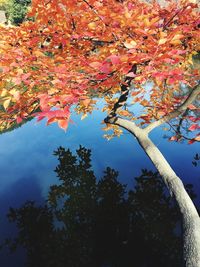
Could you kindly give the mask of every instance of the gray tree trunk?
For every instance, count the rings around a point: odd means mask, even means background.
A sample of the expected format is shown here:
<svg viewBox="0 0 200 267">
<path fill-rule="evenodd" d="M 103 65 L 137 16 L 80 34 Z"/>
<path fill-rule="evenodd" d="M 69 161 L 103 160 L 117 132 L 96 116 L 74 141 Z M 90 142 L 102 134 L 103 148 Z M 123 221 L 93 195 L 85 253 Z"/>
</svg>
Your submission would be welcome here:
<svg viewBox="0 0 200 267">
<path fill-rule="evenodd" d="M 120 126 L 127 130 L 134 135 L 143 149 L 155 166 L 162 177 L 164 182 L 172 195 L 173 195 L 179 207 L 180 211 L 182 215 L 183 229 L 184 251 L 184 267 L 200 267 L 200 218 L 196 209 L 192 201 L 184 187 L 183 183 L 173 170 L 167 161 L 159 150 L 154 143 L 150 140 L 148 136 L 148 132 L 138 127 L 132 122 L 119 118 L 115 122 L 115 124 Z"/>
</svg>

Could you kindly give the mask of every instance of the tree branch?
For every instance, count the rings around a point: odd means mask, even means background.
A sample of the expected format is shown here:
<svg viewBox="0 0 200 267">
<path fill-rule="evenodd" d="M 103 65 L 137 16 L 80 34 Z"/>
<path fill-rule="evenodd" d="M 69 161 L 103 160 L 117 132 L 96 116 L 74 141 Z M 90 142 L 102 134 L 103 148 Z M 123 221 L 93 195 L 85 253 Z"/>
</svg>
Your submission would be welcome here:
<svg viewBox="0 0 200 267">
<path fill-rule="evenodd" d="M 120 108 L 124 106 L 128 97 L 129 91 L 131 84 L 132 79 L 133 81 L 133 77 L 126 77 L 124 83 L 121 84 L 121 94 L 118 100 L 114 105 L 113 109 L 112 110 L 104 120 L 105 123 L 109 123 L 113 124 L 116 118 L 117 112 Z M 137 71 L 137 66 L 138 65 L 134 64 L 129 72 L 133 72 L 135 75 Z"/>
<path fill-rule="evenodd" d="M 176 16 L 187 7 L 183 7 L 185 8 L 180 9 L 166 22 L 163 26 L 163 31 L 166 30 L 166 29 Z"/>
<path fill-rule="evenodd" d="M 145 129 L 147 133 L 151 132 L 153 129 L 159 126 L 164 123 L 169 121 L 174 118 L 175 118 L 184 112 L 187 108 L 196 98 L 200 93 L 200 83 L 198 83 L 193 89 L 186 99 L 180 106 L 170 113 L 162 118 L 149 124 Z"/>
<path fill-rule="evenodd" d="M 144 136 L 143 135 L 147 136 L 145 131 L 134 123 L 135 122 L 131 121 L 118 117 L 116 117 L 114 122 L 112 124 L 119 126 L 123 128 L 132 134 L 137 138 L 140 136 Z"/>
<path fill-rule="evenodd" d="M 178 125 L 176 132 L 178 136 L 178 137 L 182 137 L 181 130 L 182 125 L 184 120 L 185 120 L 185 118 L 188 113 L 189 109 L 187 107 L 186 109 L 183 113 Z"/>
</svg>

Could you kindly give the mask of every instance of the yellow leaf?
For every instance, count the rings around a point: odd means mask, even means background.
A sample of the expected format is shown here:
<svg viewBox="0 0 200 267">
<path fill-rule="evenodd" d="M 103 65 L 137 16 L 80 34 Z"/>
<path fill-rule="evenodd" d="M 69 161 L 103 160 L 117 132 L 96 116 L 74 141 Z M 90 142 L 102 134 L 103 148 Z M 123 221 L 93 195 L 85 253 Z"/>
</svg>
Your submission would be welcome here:
<svg viewBox="0 0 200 267">
<path fill-rule="evenodd" d="M 120 58 L 121 61 L 123 62 L 127 62 L 128 58 L 128 56 L 126 55 L 122 55 Z"/>
<path fill-rule="evenodd" d="M 185 36 L 181 34 L 177 34 L 171 39 L 170 43 L 176 45 L 181 44 L 181 43 L 180 39 L 184 37 Z"/>
<path fill-rule="evenodd" d="M 162 44 L 166 43 L 167 39 L 168 38 L 163 38 L 159 40 L 158 45 L 162 45 Z"/>
<path fill-rule="evenodd" d="M 111 135 L 105 134 L 102 136 L 108 140 L 109 141 L 110 140 L 115 136 Z"/>
<path fill-rule="evenodd" d="M 150 26 L 150 23 L 148 19 L 146 17 L 144 20 L 144 25 L 148 27 Z"/>
<path fill-rule="evenodd" d="M 81 116 L 81 120 L 85 119 L 88 115 L 86 114 L 88 113 L 84 114 Z"/>
<path fill-rule="evenodd" d="M 197 55 L 199 53 L 197 51 L 193 51 L 192 54 L 193 55 Z"/>
<path fill-rule="evenodd" d="M 22 74 L 23 74 L 23 70 L 22 69 L 18 69 L 17 72 L 19 75 Z"/>
<path fill-rule="evenodd" d="M 181 44 L 182 42 L 178 39 L 174 40 L 172 40 L 171 39 L 170 44 L 177 45 Z"/>
<path fill-rule="evenodd" d="M 13 96 L 15 100 L 19 100 L 20 98 L 20 92 L 18 90 L 14 89 L 10 90 L 9 93 Z"/>
<path fill-rule="evenodd" d="M 198 0 L 190 0 L 187 2 L 197 4 L 198 2 Z"/>
<path fill-rule="evenodd" d="M 139 81 L 143 78 L 141 76 L 137 76 L 139 77 L 136 77 L 133 79 Z"/>
<path fill-rule="evenodd" d="M 7 89 L 3 89 L 1 93 L 1 97 L 3 97 L 7 95 L 8 91 Z"/>
<path fill-rule="evenodd" d="M 200 141 L 200 135 L 196 137 L 195 138 L 196 141 Z"/>
<path fill-rule="evenodd" d="M 59 89 L 52 87 L 54 88 L 50 88 L 48 91 L 48 94 L 50 95 L 54 95 L 52 94 L 59 92 Z"/>
<path fill-rule="evenodd" d="M 112 126 L 108 125 L 106 125 L 106 126 L 102 128 L 102 130 L 107 131 L 112 130 L 114 128 Z"/>
<path fill-rule="evenodd" d="M 131 18 L 131 12 L 130 14 L 127 10 L 124 14 L 126 18 Z"/>
<path fill-rule="evenodd" d="M 160 39 L 162 39 L 166 37 L 167 35 L 167 33 L 166 32 L 162 32 L 161 30 L 160 35 Z"/>
<path fill-rule="evenodd" d="M 34 52 L 34 55 L 38 57 L 41 57 L 39 56 L 44 57 L 45 56 L 43 52 L 42 54 L 42 52 L 38 50 Z"/>
<path fill-rule="evenodd" d="M 190 54 L 187 61 L 189 64 L 193 65 L 193 61 L 192 54 Z"/>
<path fill-rule="evenodd" d="M 94 22 L 92 22 L 88 24 L 88 28 L 94 30 L 96 27 L 96 23 Z"/>
<path fill-rule="evenodd" d="M 176 34 L 171 40 L 171 41 L 178 40 L 184 37 L 184 35 L 180 34 Z"/>
<path fill-rule="evenodd" d="M 152 25 L 154 24 L 154 23 L 159 21 L 161 19 L 158 17 L 156 17 L 154 18 L 150 21 L 151 26 Z"/>
<path fill-rule="evenodd" d="M 7 98 L 3 103 L 3 107 L 6 109 L 7 109 L 10 103 L 11 99 L 11 97 Z"/>
<path fill-rule="evenodd" d="M 124 42 L 124 46 L 129 49 L 135 48 L 134 47 L 138 44 L 133 40 L 129 42 Z"/>
<path fill-rule="evenodd" d="M 12 95 L 16 95 L 14 94 L 18 93 L 18 90 L 14 89 L 13 89 L 8 92 Z"/>
</svg>

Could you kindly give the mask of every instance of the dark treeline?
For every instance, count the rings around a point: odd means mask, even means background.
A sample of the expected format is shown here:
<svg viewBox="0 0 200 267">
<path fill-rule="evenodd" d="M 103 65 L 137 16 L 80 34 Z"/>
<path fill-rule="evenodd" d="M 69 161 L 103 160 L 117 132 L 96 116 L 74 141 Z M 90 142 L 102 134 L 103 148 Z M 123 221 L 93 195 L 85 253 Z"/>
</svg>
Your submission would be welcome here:
<svg viewBox="0 0 200 267">
<path fill-rule="evenodd" d="M 91 164 L 91 151 L 83 147 L 79 148 L 74 156 L 70 150 L 59 147 L 54 153 L 60 162 L 55 171 L 59 179 L 58 184 L 51 186 L 45 206 L 38 206 L 33 202 L 28 201 L 18 209 L 10 208 L 8 215 L 9 221 L 17 224 L 18 232 L 16 238 L 6 240 L 4 246 L 8 246 L 12 252 L 21 246 L 25 248 L 27 256 L 27 267 L 157 267 L 182 267 L 182 245 L 180 223 L 180 216 L 176 207 L 170 196 L 166 194 L 165 186 L 157 173 L 145 170 L 135 180 L 135 189 L 127 191 L 126 186 L 118 182 L 118 172 L 108 167 L 100 180 L 95 177 Z M 196 198 L 191 185 L 187 185 L 188 190 L 193 199 Z"/>
</svg>

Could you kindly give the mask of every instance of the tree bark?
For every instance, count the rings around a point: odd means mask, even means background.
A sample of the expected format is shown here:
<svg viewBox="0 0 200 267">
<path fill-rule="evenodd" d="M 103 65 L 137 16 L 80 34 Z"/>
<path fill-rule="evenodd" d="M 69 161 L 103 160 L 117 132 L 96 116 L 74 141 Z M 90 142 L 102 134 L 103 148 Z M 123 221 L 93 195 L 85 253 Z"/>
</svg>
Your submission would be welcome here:
<svg viewBox="0 0 200 267">
<path fill-rule="evenodd" d="M 200 267 L 200 218 L 194 204 L 188 194 L 184 187 L 183 183 L 173 170 L 158 148 L 156 146 L 150 139 L 148 136 L 148 131 L 140 128 L 133 123 L 127 120 L 119 118 L 116 118 L 114 124 L 122 127 L 127 130 L 136 137 L 137 140 L 154 165 L 157 169 L 170 192 L 174 197 L 177 203 L 179 208 L 182 215 L 183 228 L 184 256 L 184 267 Z"/>
</svg>

